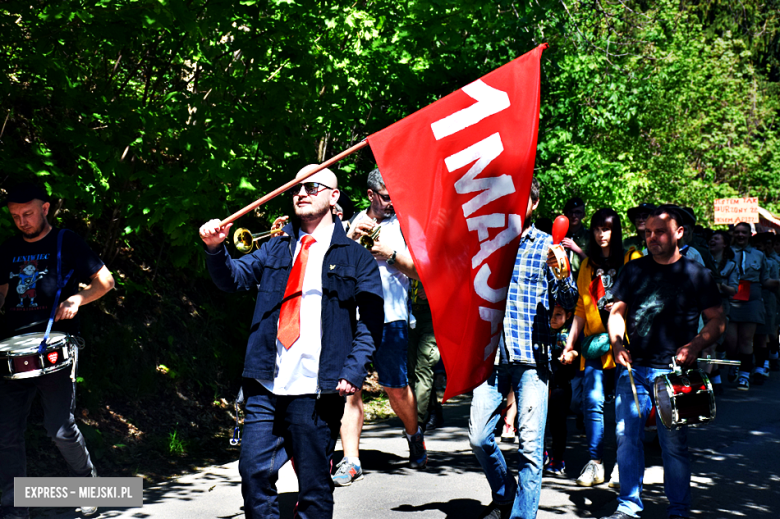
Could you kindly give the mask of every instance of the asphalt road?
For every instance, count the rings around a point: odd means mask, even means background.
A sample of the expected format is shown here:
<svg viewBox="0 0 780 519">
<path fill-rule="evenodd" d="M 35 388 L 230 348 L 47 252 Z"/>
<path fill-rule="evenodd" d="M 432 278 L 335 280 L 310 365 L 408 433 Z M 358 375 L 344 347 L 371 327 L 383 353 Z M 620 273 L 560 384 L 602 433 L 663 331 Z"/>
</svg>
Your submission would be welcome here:
<svg viewBox="0 0 780 519">
<path fill-rule="evenodd" d="M 365 478 L 349 487 L 335 489 L 335 518 L 382 518 L 426 519 L 431 518 L 476 518 L 490 499 L 489 486 L 469 448 L 466 429 L 470 397 L 462 397 L 445 406 L 445 426 L 430 433 L 426 439 L 430 460 L 427 471 L 414 471 L 407 467 L 407 445 L 401 434 L 400 421 L 392 420 L 366 426 L 361 445 Z M 717 401 L 717 417 L 711 424 L 691 430 L 689 438 L 693 457 L 693 517 L 768 519 L 780 515 L 780 373 L 772 373 L 772 379 L 762 387 L 754 387 L 747 393 L 729 387 Z M 221 466 L 214 466 L 144 490 L 144 507 L 132 509 L 101 509 L 101 518 L 133 518 L 202 519 L 243 517 L 240 483 L 237 466 L 236 462 Z M 616 493 L 605 484 L 590 488 L 577 487 L 575 481 L 580 469 L 587 461 L 585 438 L 575 429 L 574 418 L 570 417 L 566 478 L 544 478 L 538 518 L 603 517 L 616 509 Z M 646 519 L 666 518 L 661 458 L 658 446 L 651 441 L 646 444 L 646 471 L 643 495 Z M 282 517 L 291 517 L 297 493 L 297 480 L 290 466 L 282 470 L 278 484 Z M 608 476 L 615 459 L 614 426 L 614 406 L 608 407 L 605 458 Z M 64 519 L 81 517 L 72 510 L 52 509 L 34 509 L 33 517 Z M 516 466 L 515 445 L 502 444 L 511 466 Z M 342 457 L 338 446 L 335 462 Z"/>
</svg>

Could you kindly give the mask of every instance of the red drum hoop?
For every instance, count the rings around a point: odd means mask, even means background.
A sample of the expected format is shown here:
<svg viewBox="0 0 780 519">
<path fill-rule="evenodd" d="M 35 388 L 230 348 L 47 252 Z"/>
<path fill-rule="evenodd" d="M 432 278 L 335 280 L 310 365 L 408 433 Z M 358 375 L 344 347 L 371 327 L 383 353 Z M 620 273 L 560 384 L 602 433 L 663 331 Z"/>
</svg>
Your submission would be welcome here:
<svg viewBox="0 0 780 519">
<path fill-rule="evenodd" d="M 657 415 L 663 425 L 668 429 L 678 428 L 682 426 L 698 426 L 708 423 L 714 419 L 716 414 L 716 407 L 713 388 L 708 376 L 702 371 L 697 369 L 694 369 L 679 373 L 673 372 L 659 376 L 654 380 L 654 392 Z"/>
</svg>

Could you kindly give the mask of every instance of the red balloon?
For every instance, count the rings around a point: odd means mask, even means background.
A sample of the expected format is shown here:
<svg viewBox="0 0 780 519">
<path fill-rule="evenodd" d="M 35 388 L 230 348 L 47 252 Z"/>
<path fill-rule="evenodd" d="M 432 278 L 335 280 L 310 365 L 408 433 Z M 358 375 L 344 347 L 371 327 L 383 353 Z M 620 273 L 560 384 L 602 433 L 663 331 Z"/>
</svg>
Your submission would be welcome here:
<svg viewBox="0 0 780 519">
<path fill-rule="evenodd" d="M 552 236 L 554 244 L 559 244 L 566 235 L 568 231 L 569 225 L 569 221 L 567 217 L 563 215 L 560 215 L 554 220 L 552 228 Z"/>
</svg>

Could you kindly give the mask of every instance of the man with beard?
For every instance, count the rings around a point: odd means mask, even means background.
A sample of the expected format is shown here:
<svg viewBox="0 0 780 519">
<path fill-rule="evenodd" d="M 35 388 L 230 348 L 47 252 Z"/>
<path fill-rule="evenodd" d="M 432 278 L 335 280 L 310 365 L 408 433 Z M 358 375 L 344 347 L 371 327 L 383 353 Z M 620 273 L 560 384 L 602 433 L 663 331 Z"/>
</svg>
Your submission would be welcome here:
<svg viewBox="0 0 780 519">
<path fill-rule="evenodd" d="M 78 235 L 69 230 L 52 228 L 47 219 L 50 206 L 47 193 L 33 184 L 23 184 L 8 191 L 7 206 L 16 226 L 22 233 L 5 242 L 0 249 L 0 307 L 6 306 L 2 339 L 24 334 L 44 332 L 53 317 L 52 331 L 78 336 L 80 332 L 78 315 L 80 307 L 100 298 L 114 287 L 113 277 L 101 260 Z M 3 379 L 8 373 L 6 359 L 2 359 L 6 372 L 0 374 L 0 487 L 2 491 L 0 517 L 4 519 L 23 519 L 29 517 L 28 508 L 14 508 L 13 490 L 15 477 L 26 477 L 26 467 L 24 434 L 27 418 L 35 395 L 40 394 L 44 411 L 44 426 L 65 459 L 72 474 L 77 477 L 96 476 L 84 438 L 75 422 L 75 369 L 63 369 L 36 377 L 20 379 Z M 98 509 L 86 506 L 81 508 L 83 515 L 93 515 Z M 79 292 L 79 282 L 86 283 L 87 287 Z"/>
<path fill-rule="evenodd" d="M 409 459 L 411 468 L 425 468 L 427 461 L 427 453 L 422 432 L 418 423 L 416 398 L 409 385 L 407 372 L 408 324 L 409 315 L 408 302 L 409 278 L 419 279 L 406 245 L 391 199 L 379 170 L 375 169 L 369 173 L 367 194 L 370 204 L 368 209 L 360 212 L 354 217 L 347 237 L 357 240 L 372 233 L 378 225 L 380 232 L 369 250 L 376 260 L 381 277 L 384 300 L 384 323 L 381 343 L 377 348 L 374 361 L 379 383 L 386 392 L 392 409 L 401 420 L 410 451 Z M 341 429 L 341 437 L 344 455 L 333 477 L 336 485 L 347 486 L 363 477 L 362 468 L 359 458 L 359 442 L 363 424 L 363 402 L 359 391 L 348 400 Z"/>
<path fill-rule="evenodd" d="M 646 224 L 647 247 L 651 255 L 626 263 L 612 289 L 615 300 L 608 322 L 608 331 L 618 369 L 616 387 L 616 412 L 617 460 L 620 470 L 620 492 L 617 511 L 607 519 L 627 519 L 638 517 L 643 509 L 641 494 L 645 466 L 642 442 L 646 418 L 652 407 L 652 390 L 655 378 L 670 373 L 672 360 L 685 367 L 693 366 L 700 352 L 714 343 L 725 329 L 725 318 L 720 296 L 709 270 L 680 254 L 679 243 L 683 236 L 683 215 L 678 207 L 666 205 L 651 212 Z M 674 429 L 658 426 L 658 437 L 662 452 L 665 492 L 669 502 L 667 512 L 670 519 L 690 518 L 691 496 L 690 485 L 691 471 L 686 425 Z M 699 331 L 699 316 L 702 312 L 708 323 Z M 633 370 L 633 383 L 630 377 L 629 368 Z M 638 400 L 640 409 L 634 404 L 634 397 Z M 624 335 L 629 341 L 624 346 Z M 636 393 L 631 389 L 634 381 Z"/>
<path fill-rule="evenodd" d="M 206 262 L 213 281 L 221 289 L 228 292 L 258 288 L 256 305 L 245 357 L 243 386 L 246 414 L 239 469 L 246 517 L 252 519 L 280 517 L 276 485 L 279 470 L 290 458 L 294 459 L 299 485 L 297 516 L 305 519 L 333 517 L 333 485 L 330 475 L 330 465 L 344 408 L 344 396 L 353 394 L 362 386 L 375 346 L 380 340 L 383 317 L 381 281 L 376 263 L 368 252 L 346 236 L 342 226 L 335 221 L 332 210 L 339 198 L 337 177 L 325 168 L 289 190 L 293 200 L 295 219 L 284 227 L 284 235 L 263 244 L 260 249 L 240 259 L 232 259 L 223 244 L 232 224 L 221 226 L 219 220 L 212 220 L 200 227 L 200 236 L 206 247 Z M 307 173 L 312 165 L 299 171 L 298 178 Z"/>
</svg>

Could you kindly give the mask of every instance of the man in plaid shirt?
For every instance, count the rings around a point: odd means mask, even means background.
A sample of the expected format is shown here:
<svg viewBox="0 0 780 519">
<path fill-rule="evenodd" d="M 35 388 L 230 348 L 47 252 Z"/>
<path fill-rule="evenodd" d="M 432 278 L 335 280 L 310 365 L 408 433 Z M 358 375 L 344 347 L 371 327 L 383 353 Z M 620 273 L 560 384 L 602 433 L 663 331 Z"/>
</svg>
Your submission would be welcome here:
<svg viewBox="0 0 780 519">
<path fill-rule="evenodd" d="M 578 295 L 576 285 L 570 276 L 559 282 L 548 265 L 556 263 L 550 251 L 552 240 L 551 236 L 535 228 L 530 218 L 539 203 L 540 185 L 535 177 L 532 182 L 523 231 L 508 292 L 502 339 L 499 344 L 496 367 L 488 380 L 474 390 L 469 420 L 469 437 L 472 449 L 484 471 L 491 487 L 493 501 L 480 517 L 492 519 L 516 518 L 531 519 L 537 515 L 542 480 L 544 436 L 548 402 L 549 354 L 553 335 L 548 321 L 555 303 L 568 308 L 575 306 Z M 519 446 L 519 484 L 513 477 L 496 442 L 494 432 L 499 419 L 504 400 L 510 389 L 514 391 L 518 412 Z"/>
</svg>

